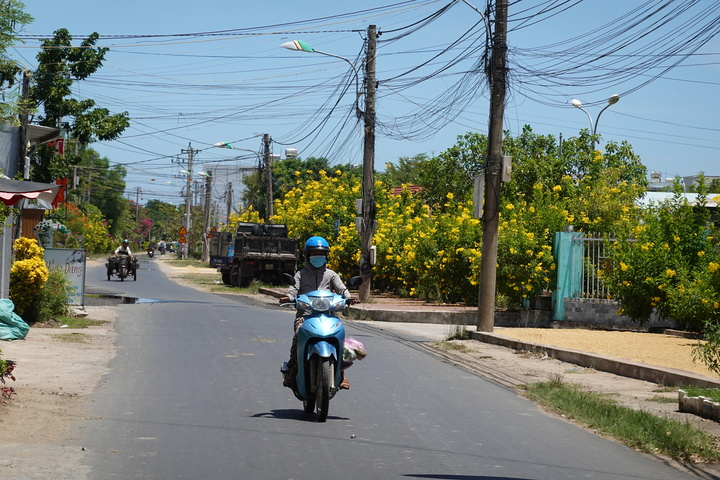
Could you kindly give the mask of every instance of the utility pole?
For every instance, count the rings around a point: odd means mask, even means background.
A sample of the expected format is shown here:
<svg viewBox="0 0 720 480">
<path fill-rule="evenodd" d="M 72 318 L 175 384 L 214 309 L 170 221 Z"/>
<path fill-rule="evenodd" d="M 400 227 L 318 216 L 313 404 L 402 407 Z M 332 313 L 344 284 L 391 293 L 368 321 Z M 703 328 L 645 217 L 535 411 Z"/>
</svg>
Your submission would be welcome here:
<svg viewBox="0 0 720 480">
<path fill-rule="evenodd" d="M 210 229 L 211 206 L 212 188 L 212 173 L 208 169 L 205 179 L 205 198 L 204 213 L 203 246 L 201 261 L 206 263 L 209 262 L 209 239 L 208 237 Z"/>
<path fill-rule="evenodd" d="M 141 191 L 141 187 L 136 187 L 136 193 L 135 210 L 136 216 L 135 221 L 138 222 L 139 220 L 139 199 Z"/>
<path fill-rule="evenodd" d="M 477 330 L 489 332 L 493 331 L 494 323 L 497 266 L 499 202 L 501 183 L 503 122 L 507 72 L 506 62 L 507 56 L 507 26 L 508 0 L 495 0 L 495 29 L 492 40 L 492 49 L 486 73 L 489 79 L 491 96 L 488 143 L 488 155 L 485 174 L 485 184 L 481 267 L 479 287 Z"/>
<path fill-rule="evenodd" d="M 226 193 L 227 197 L 227 205 L 226 224 L 229 224 L 229 221 L 232 208 L 233 192 L 232 186 L 232 182 L 228 182 L 227 191 Z"/>
<path fill-rule="evenodd" d="M 269 134 L 263 134 L 264 160 L 266 172 L 265 178 L 266 182 L 266 200 L 265 221 L 266 225 L 272 223 L 271 218 L 274 214 L 272 180 L 272 158 L 270 150 L 270 142 L 271 140 Z"/>
<path fill-rule="evenodd" d="M 375 104 L 376 82 L 376 52 L 377 30 L 376 25 L 369 25 L 368 30 L 367 48 L 365 66 L 365 97 L 364 128 L 363 175 L 362 184 L 362 212 L 361 235 L 360 272 L 363 282 L 359 290 L 360 301 L 366 302 L 370 297 L 372 274 L 371 250 L 375 225 L 376 207 L 374 195 L 374 168 L 375 146 L 375 125 L 376 115 Z"/>
<path fill-rule="evenodd" d="M 187 232 L 187 237 L 188 243 L 182 247 L 182 259 L 187 259 L 189 251 L 189 242 L 191 225 L 192 187 L 192 176 L 193 160 L 194 154 L 198 151 L 192 149 L 191 143 L 189 143 L 188 149 L 182 149 L 181 154 L 188 154 L 187 174 L 186 191 L 186 199 L 185 228 Z"/>
<path fill-rule="evenodd" d="M 29 93 L 31 73 L 29 70 L 24 70 L 23 75 L 20 108 L 20 144 L 19 155 L 17 163 L 17 172 L 23 172 L 23 180 L 29 180 L 29 174 L 28 147 L 28 127 L 29 117 L 28 113 L 29 105 Z"/>
</svg>

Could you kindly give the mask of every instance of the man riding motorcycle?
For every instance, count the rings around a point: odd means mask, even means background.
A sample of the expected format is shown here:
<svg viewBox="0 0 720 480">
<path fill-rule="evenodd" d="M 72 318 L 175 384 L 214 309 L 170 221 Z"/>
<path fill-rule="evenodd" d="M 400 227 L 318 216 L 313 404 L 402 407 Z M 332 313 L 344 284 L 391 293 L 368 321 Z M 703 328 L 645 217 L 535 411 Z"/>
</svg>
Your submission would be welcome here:
<svg viewBox="0 0 720 480">
<path fill-rule="evenodd" d="M 121 245 L 116 249 L 114 253 L 115 257 L 118 257 L 122 255 L 130 257 L 132 257 L 132 254 L 129 245 L 129 241 L 126 239 L 124 239 Z"/>
</svg>

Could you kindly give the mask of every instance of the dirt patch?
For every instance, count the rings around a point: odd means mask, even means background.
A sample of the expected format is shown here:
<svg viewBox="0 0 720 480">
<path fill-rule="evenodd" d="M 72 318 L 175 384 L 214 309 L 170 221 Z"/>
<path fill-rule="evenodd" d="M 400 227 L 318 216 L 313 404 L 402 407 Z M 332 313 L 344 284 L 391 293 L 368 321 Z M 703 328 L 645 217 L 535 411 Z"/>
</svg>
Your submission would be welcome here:
<svg viewBox="0 0 720 480">
<path fill-rule="evenodd" d="M 83 398 L 92 392 L 103 374 L 111 358 L 115 355 L 114 330 L 115 310 L 111 307 L 86 307 L 87 317 L 107 322 L 101 325 L 80 329 L 32 327 L 24 340 L 0 342 L 3 359 L 14 361 L 16 365 L 13 373 L 17 381 L 8 380 L 7 386 L 11 387 L 17 392 L 10 400 L 0 406 L 0 428 L 4 440 L 0 444 L 0 469 L 11 478 L 57 478 L 58 468 L 62 467 L 62 471 L 80 475 L 82 469 L 77 461 L 81 455 L 81 448 L 55 445 L 62 440 L 71 422 L 83 416 Z"/>
<path fill-rule="evenodd" d="M 692 349 L 699 341 L 670 335 L 647 333 L 574 329 L 503 328 L 495 328 L 494 333 L 511 339 L 603 355 L 666 368 L 678 369 L 716 379 L 720 376 L 706 368 L 704 364 L 693 361 Z"/>
</svg>

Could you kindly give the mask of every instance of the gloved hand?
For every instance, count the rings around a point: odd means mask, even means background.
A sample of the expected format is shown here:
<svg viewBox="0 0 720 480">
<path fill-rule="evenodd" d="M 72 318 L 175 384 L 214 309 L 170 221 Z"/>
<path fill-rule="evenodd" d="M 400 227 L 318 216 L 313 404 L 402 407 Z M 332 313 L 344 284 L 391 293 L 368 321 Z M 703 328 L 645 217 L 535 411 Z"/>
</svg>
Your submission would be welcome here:
<svg viewBox="0 0 720 480">
<path fill-rule="evenodd" d="M 287 296 L 282 296 L 284 297 L 280 297 L 279 302 L 281 304 L 289 303 L 290 302 L 290 298 Z"/>
<path fill-rule="evenodd" d="M 346 304 L 349 305 L 354 305 L 358 303 L 360 303 L 359 299 L 355 297 L 351 297 L 346 300 Z"/>
</svg>

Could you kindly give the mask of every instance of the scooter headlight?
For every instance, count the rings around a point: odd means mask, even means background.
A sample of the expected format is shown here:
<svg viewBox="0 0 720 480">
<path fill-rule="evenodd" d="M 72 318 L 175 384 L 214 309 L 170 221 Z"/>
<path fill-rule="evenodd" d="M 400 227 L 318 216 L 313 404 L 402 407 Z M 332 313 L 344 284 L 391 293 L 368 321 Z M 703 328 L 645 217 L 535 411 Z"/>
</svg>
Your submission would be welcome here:
<svg viewBox="0 0 720 480">
<path fill-rule="evenodd" d="M 331 305 L 331 297 L 313 297 L 311 300 L 311 306 L 313 310 L 318 311 L 326 311 L 330 309 Z"/>
</svg>

